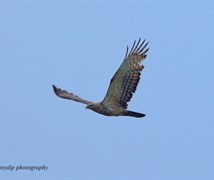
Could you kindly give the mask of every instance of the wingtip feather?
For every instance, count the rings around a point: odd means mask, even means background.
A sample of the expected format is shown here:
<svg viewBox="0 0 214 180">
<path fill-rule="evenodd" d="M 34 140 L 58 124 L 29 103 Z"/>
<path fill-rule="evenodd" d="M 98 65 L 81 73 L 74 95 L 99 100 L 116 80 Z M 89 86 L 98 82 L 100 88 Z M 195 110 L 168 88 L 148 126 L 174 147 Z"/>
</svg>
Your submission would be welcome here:
<svg viewBox="0 0 214 180">
<path fill-rule="evenodd" d="M 54 91 L 58 88 L 56 86 L 52 84 L 52 87 Z"/>
</svg>

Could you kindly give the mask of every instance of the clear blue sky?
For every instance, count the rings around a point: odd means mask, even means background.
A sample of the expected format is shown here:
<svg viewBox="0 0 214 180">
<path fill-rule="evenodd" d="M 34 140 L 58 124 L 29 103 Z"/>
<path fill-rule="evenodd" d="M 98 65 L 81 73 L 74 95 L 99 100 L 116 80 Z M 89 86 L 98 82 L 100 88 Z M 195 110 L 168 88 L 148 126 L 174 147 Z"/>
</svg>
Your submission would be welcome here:
<svg viewBox="0 0 214 180">
<path fill-rule="evenodd" d="M 38 1 L 0 1 L 0 80 L 1 84 L 0 93 L 0 166 L 15 165 L 31 166 L 44 165 L 49 167 L 47 171 L 0 171 L 0 179 L 11 178 L 33 178 L 37 179 L 90 178 L 129 179 L 170 178 L 214 178 L 214 44 L 214 2 L 208 2 L 146 2 L 102 2 Z M 139 86 L 129 105 L 129 109 L 144 113 L 146 117 L 142 119 L 138 119 L 127 117 L 106 117 L 85 109 L 85 105 L 57 98 L 52 91 L 52 84 L 76 94 L 83 98 L 96 102 L 101 101 L 105 94 L 111 78 L 121 63 L 125 54 L 126 46 L 131 46 L 134 40 L 140 37 L 145 38 L 149 43 L 150 50 L 147 57 Z"/>
</svg>

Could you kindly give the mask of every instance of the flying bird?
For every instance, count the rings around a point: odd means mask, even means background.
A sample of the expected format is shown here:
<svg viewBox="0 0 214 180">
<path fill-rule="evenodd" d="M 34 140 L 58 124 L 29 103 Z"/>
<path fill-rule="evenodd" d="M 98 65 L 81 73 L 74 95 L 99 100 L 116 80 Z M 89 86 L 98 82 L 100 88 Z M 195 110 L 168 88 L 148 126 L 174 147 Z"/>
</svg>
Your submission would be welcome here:
<svg viewBox="0 0 214 180">
<path fill-rule="evenodd" d="M 146 114 L 131 111 L 127 110 L 128 104 L 127 104 L 131 99 L 136 90 L 138 84 L 140 79 L 141 72 L 144 67 L 141 63 L 146 57 L 146 53 L 148 52 L 149 48 L 147 48 L 148 42 L 146 44 L 145 41 L 141 42 L 141 37 L 136 44 L 136 40 L 135 40 L 132 47 L 130 51 L 127 45 L 126 53 L 123 61 L 119 68 L 114 75 L 111 80 L 106 94 L 104 98 L 100 103 L 96 103 L 83 99 L 78 96 L 56 87 L 55 85 L 52 85 L 55 93 L 58 97 L 75 101 L 80 103 L 87 104 L 86 109 L 89 109 L 103 115 L 110 116 L 130 116 L 138 118 L 144 117 Z"/>
</svg>

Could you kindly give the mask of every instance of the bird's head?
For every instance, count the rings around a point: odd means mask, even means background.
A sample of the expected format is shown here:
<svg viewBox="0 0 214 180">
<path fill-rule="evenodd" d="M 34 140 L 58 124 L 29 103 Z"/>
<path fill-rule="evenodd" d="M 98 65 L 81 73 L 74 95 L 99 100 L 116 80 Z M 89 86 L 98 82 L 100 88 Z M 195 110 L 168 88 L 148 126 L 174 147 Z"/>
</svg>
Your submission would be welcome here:
<svg viewBox="0 0 214 180">
<path fill-rule="evenodd" d="M 94 103 L 92 103 L 88 105 L 87 104 L 86 109 L 91 109 L 92 110 L 96 109 L 96 104 Z"/>
</svg>

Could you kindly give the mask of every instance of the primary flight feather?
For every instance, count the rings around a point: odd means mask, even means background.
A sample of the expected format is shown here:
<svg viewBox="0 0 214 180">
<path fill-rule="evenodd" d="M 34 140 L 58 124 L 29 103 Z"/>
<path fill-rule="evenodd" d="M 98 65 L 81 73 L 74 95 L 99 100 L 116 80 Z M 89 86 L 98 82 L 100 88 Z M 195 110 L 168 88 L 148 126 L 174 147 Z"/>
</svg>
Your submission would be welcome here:
<svg viewBox="0 0 214 180">
<path fill-rule="evenodd" d="M 59 88 L 53 85 L 53 89 L 56 95 L 61 98 L 67 99 L 86 104 L 86 108 L 107 116 L 130 116 L 139 118 L 145 116 L 145 114 L 131 111 L 127 110 L 128 104 L 127 104 L 131 99 L 136 90 L 138 84 L 140 79 L 141 72 L 144 67 L 141 63 L 146 57 L 146 53 L 148 52 L 149 48 L 147 48 L 148 42 L 146 44 L 145 41 L 141 42 L 141 37 L 136 44 L 135 40 L 130 51 L 127 45 L 126 54 L 122 63 L 112 78 L 108 89 L 106 95 L 102 101 L 98 103 L 94 103 L 90 101 L 85 100 L 73 94 Z"/>
</svg>

